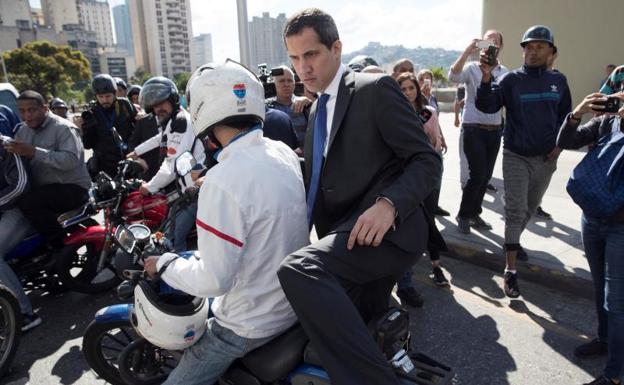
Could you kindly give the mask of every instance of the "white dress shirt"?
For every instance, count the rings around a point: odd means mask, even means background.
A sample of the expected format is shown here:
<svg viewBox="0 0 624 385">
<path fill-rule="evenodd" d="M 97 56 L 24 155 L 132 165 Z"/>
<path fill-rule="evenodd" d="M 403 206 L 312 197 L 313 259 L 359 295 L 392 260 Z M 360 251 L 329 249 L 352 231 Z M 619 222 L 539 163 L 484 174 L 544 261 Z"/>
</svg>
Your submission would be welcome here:
<svg viewBox="0 0 624 385">
<path fill-rule="evenodd" d="M 329 141 L 331 135 L 332 125 L 339 86 L 343 75 L 346 70 L 347 72 L 347 68 L 342 62 L 334 77 L 331 82 L 323 92 L 319 92 L 318 95 L 324 94 L 328 94 L 329 96 L 326 106 L 327 116 L 327 134 L 325 142 L 324 157 L 326 157 L 328 151 Z"/>
</svg>

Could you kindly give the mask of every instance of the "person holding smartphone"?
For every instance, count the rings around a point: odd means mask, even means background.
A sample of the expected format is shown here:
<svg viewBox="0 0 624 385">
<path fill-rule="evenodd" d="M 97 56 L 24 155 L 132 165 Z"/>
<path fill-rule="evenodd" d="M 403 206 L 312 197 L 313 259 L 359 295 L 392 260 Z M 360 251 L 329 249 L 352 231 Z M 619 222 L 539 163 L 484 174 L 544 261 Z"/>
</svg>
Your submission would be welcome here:
<svg viewBox="0 0 624 385">
<path fill-rule="evenodd" d="M 451 81 L 465 84 L 466 93 L 463 117 L 460 135 L 460 153 L 465 154 L 469 172 L 466 181 L 462 184 L 463 190 L 459 213 L 457 214 L 458 231 L 465 234 L 470 234 L 471 227 L 481 230 L 489 230 L 493 227 L 481 218 L 483 200 L 489 181 L 492 176 L 501 142 L 502 118 L 500 110 L 493 113 L 485 113 L 478 110 L 475 105 L 477 89 L 481 82 L 482 76 L 478 61 L 466 63 L 475 53 L 483 52 L 492 66 L 492 73 L 495 79 L 501 79 L 509 70 L 499 62 L 497 56 L 491 57 L 493 52 L 497 54 L 503 47 L 503 36 L 499 31 L 489 30 L 484 34 L 483 39 L 473 39 L 451 67 L 448 76 Z"/>
</svg>

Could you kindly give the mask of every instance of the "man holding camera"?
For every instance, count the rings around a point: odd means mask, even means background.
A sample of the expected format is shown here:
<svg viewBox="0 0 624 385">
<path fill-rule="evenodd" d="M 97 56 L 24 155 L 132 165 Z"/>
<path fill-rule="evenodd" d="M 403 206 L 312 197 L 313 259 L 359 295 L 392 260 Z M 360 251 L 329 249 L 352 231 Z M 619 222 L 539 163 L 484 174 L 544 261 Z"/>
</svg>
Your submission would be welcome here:
<svg viewBox="0 0 624 385">
<path fill-rule="evenodd" d="M 124 159 L 128 150 L 127 145 L 134 129 L 135 119 L 137 113 L 134 107 L 126 98 L 117 96 L 117 83 L 109 74 L 102 74 L 95 77 L 92 82 L 92 89 L 96 96 L 96 103 L 92 103 L 87 111 L 82 113 L 82 138 L 86 149 L 93 149 L 93 155 L 87 164 L 89 172 L 93 179 L 101 170 L 105 172 L 113 178 L 117 172 L 117 165 L 119 161 Z"/>
<path fill-rule="evenodd" d="M 277 96 L 267 99 L 267 106 L 284 112 L 289 115 L 294 127 L 300 147 L 303 147 L 308 121 L 309 109 L 313 101 L 303 96 L 298 97 L 294 95 L 295 87 L 295 81 L 294 72 L 289 68 L 281 65 L 280 69 L 283 74 L 273 76 Z"/>
<path fill-rule="evenodd" d="M 557 158 L 562 150 L 555 145 L 558 130 L 567 114 L 571 111 L 571 95 L 565 76 L 547 68 L 555 48 L 552 31 L 547 26 L 537 25 L 526 30 L 521 43 L 523 49 L 524 65 L 493 82 L 493 66 L 489 64 L 485 52 L 481 52 L 481 63 L 482 79 L 478 90 L 475 104 L 480 111 L 491 114 L 498 112 L 502 107 L 506 107 L 506 125 L 504 133 L 503 172 L 505 195 L 505 240 L 506 266 L 504 278 L 504 289 L 507 296 L 515 299 L 520 295 L 515 264 L 520 247 L 520 236 L 529 220 L 538 207 L 556 168 Z"/>
<path fill-rule="evenodd" d="M 500 110 L 490 114 L 479 111 L 475 105 L 475 100 L 477 89 L 483 79 L 479 61 L 465 63 L 476 52 L 490 52 L 487 63 L 492 66 L 491 76 L 498 81 L 509 70 L 498 61 L 498 53 L 503 46 L 503 37 L 499 31 L 489 30 L 484 35 L 482 40 L 476 39 L 472 40 L 450 69 L 448 76 L 450 81 L 465 84 L 466 93 L 461 131 L 463 138 L 460 142 L 468 164 L 469 176 L 464 186 L 459 213 L 457 217 L 458 229 L 461 233 L 468 234 L 471 227 L 487 230 L 493 228 L 480 217 L 483 199 L 496 162 L 501 140 L 502 118 Z"/>
</svg>

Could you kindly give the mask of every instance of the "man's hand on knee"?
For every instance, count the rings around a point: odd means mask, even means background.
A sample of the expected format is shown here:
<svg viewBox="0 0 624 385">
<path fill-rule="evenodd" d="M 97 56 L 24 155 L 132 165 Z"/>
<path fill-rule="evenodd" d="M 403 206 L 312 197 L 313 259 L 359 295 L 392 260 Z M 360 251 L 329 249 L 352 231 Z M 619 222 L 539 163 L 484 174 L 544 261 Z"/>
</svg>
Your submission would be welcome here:
<svg viewBox="0 0 624 385">
<path fill-rule="evenodd" d="M 367 210 L 359 217 L 350 234 L 347 244 L 347 249 L 352 250 L 356 242 L 361 246 L 372 246 L 376 247 L 380 245 L 386 232 L 393 226 L 396 215 L 396 209 L 390 202 L 385 199 L 379 199 L 374 205 Z"/>
</svg>

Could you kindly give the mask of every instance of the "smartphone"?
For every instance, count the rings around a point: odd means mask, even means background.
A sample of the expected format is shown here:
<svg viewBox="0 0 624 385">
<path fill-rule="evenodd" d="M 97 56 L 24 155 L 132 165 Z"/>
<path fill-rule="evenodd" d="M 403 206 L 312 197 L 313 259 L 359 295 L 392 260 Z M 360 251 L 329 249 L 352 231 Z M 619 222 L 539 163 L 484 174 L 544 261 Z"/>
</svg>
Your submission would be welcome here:
<svg viewBox="0 0 624 385">
<path fill-rule="evenodd" d="M 493 66 L 496 65 L 496 61 L 498 52 L 498 48 L 494 45 L 489 45 L 486 51 L 485 52 L 486 58 L 485 63 L 489 65 L 489 66 Z"/>
<path fill-rule="evenodd" d="M 428 109 L 426 108 L 419 112 L 419 119 L 420 119 L 422 124 L 423 124 L 427 123 L 432 116 L 432 112 Z"/>
<path fill-rule="evenodd" d="M 465 87 L 461 86 L 457 88 L 456 95 L 456 100 L 459 101 L 463 100 L 465 97 Z"/>
<path fill-rule="evenodd" d="M 431 79 L 427 78 L 423 80 L 423 84 L 426 85 L 432 86 L 431 85 Z"/>
<path fill-rule="evenodd" d="M 616 113 L 620 110 L 621 100 L 617 97 L 610 96 L 606 100 L 593 102 L 593 104 L 603 106 L 605 107 L 602 109 L 595 109 L 593 110 L 597 112 L 612 113 Z"/>
</svg>

